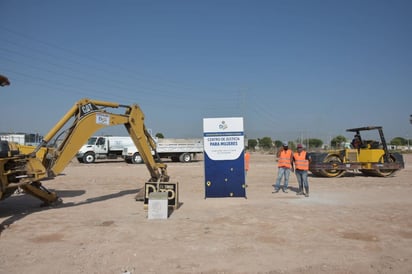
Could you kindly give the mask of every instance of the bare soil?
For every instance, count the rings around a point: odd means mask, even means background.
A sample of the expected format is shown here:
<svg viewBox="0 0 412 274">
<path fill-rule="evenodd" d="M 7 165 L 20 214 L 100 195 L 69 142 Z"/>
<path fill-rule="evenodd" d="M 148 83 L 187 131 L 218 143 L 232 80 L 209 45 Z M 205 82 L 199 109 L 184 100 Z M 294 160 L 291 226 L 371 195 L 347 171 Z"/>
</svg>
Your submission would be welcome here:
<svg viewBox="0 0 412 274">
<path fill-rule="evenodd" d="M 247 198 L 205 198 L 203 160 L 190 163 L 167 163 L 172 182 L 179 182 L 179 199 L 182 205 L 165 220 L 149 220 L 143 202 L 137 202 L 134 198 L 149 176 L 145 166 L 127 164 L 121 161 L 103 161 L 93 164 L 80 164 L 74 161 L 65 169 L 64 173 L 53 180 L 45 181 L 45 186 L 56 191 L 63 200 L 63 204 L 53 207 L 40 207 L 40 201 L 27 195 L 14 195 L 0 202 L 0 273 L 226 273 L 412 273 L 412 155 L 405 155 L 406 167 L 391 178 L 376 178 L 353 174 L 340 178 L 310 178 L 310 197 L 297 196 L 295 192 L 297 185 L 296 177 L 291 173 L 289 193 L 271 194 L 277 170 L 274 156 L 252 153 L 250 168 L 247 178 Z"/>
</svg>

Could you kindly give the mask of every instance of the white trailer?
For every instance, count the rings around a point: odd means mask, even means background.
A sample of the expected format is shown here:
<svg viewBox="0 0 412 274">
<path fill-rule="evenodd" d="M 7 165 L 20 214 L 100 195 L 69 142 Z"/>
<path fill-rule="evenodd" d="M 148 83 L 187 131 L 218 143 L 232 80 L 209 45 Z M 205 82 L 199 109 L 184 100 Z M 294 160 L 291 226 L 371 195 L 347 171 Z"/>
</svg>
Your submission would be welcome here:
<svg viewBox="0 0 412 274">
<path fill-rule="evenodd" d="M 127 136 L 94 136 L 89 138 L 87 144 L 83 145 L 76 155 L 76 157 L 80 163 L 93 163 L 97 159 L 115 159 L 122 156 L 123 151 L 125 147 L 130 147 L 135 146 L 131 138 Z"/>
<path fill-rule="evenodd" d="M 170 138 L 155 138 L 156 146 L 156 151 L 152 152 L 155 157 L 162 158 L 167 158 L 174 162 L 189 162 L 193 161 L 198 153 L 203 153 L 203 139 L 197 138 L 186 138 L 182 139 Z M 136 164 L 143 163 L 143 160 L 135 146 L 129 146 L 124 148 L 123 157 L 126 162 Z"/>
</svg>

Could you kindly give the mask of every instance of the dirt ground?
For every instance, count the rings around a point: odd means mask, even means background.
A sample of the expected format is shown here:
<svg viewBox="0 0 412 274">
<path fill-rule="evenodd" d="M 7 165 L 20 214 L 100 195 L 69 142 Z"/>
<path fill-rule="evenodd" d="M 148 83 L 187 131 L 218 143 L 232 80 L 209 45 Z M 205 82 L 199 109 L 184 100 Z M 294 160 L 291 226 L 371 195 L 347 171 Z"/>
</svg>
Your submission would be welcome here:
<svg viewBox="0 0 412 274">
<path fill-rule="evenodd" d="M 351 175 L 340 178 L 309 178 L 311 192 L 308 198 L 296 195 L 297 182 L 294 173 L 290 178 L 290 193 L 271 193 L 277 171 L 274 156 L 251 153 L 251 169 L 247 177 L 247 198 L 204 198 L 204 168 L 202 160 L 190 163 L 167 163 L 172 182 L 179 182 L 179 199 L 182 205 L 165 220 L 149 220 L 142 202 L 135 201 L 134 197 L 149 176 L 145 166 L 127 164 L 121 161 L 104 161 L 88 165 L 72 162 L 58 178 L 44 182 L 45 186 L 56 191 L 64 203 L 55 207 L 39 207 L 40 201 L 27 195 L 14 195 L 0 202 L 0 273 L 281 273 L 412 273 L 412 155 L 405 155 L 406 168 L 390 178 L 376 178 L 359 175 Z"/>
</svg>

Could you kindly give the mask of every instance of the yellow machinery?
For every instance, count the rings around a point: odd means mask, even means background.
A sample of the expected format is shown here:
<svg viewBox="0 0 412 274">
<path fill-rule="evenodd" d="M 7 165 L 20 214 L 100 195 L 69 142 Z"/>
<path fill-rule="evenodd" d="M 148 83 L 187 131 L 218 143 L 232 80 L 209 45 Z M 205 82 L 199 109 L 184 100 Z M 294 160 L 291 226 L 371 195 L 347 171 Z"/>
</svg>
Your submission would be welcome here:
<svg viewBox="0 0 412 274">
<path fill-rule="evenodd" d="M 365 175 L 369 176 L 386 177 L 393 175 L 397 171 L 404 168 L 404 162 L 402 154 L 396 152 L 392 153 L 389 152 L 384 136 L 382 126 L 369 126 L 365 127 L 347 129 L 347 131 L 356 133 L 356 138 L 358 138 L 359 144 L 359 148 L 349 148 L 341 150 L 335 150 L 324 153 L 313 152 L 309 153 L 311 160 L 309 167 L 309 169 L 314 176 L 325 177 L 337 177 L 341 176 L 347 171 L 354 170 L 358 170 Z M 378 130 L 381 142 L 375 141 L 363 141 L 360 133 L 360 131 Z"/>
<path fill-rule="evenodd" d="M 47 204 L 52 204 L 60 200 L 55 193 L 50 191 L 41 184 L 41 180 L 52 178 L 60 174 L 73 158 L 84 143 L 97 131 L 108 126 L 123 125 L 131 137 L 150 173 L 149 182 L 168 182 L 167 166 L 163 163 L 154 160 L 151 151 L 155 149 L 155 143 L 144 124 L 144 115 L 138 105 L 121 105 L 117 103 L 85 99 L 80 99 L 45 136 L 40 145 L 36 147 L 17 145 L 0 140 L 0 200 L 7 198 L 15 192 L 19 187 L 29 194 L 38 198 Z M 120 108 L 125 109 L 124 113 L 119 114 L 108 111 Z M 61 141 L 58 146 L 53 146 L 52 139 Z"/>
</svg>

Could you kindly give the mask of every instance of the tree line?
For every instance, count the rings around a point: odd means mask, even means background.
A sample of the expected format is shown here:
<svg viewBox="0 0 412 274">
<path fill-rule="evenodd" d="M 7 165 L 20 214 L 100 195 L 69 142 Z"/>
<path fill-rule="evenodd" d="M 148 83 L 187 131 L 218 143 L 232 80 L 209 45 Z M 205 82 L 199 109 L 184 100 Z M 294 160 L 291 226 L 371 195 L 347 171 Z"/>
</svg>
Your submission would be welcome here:
<svg viewBox="0 0 412 274">
<path fill-rule="evenodd" d="M 262 137 L 264 138 L 251 139 L 247 139 L 247 145 L 248 149 L 252 150 L 256 150 L 258 146 L 262 150 L 268 151 L 279 148 L 283 145 L 283 142 L 279 140 L 274 140 L 270 137 Z M 324 143 L 321 139 L 313 138 L 307 138 L 309 139 L 297 140 L 288 142 L 289 147 L 293 150 L 296 149 L 297 144 L 301 143 L 307 148 L 313 149 L 317 149 L 324 148 Z M 351 141 L 344 136 L 339 135 L 331 139 L 330 144 L 326 144 L 327 147 L 334 148 L 339 148 Z M 412 145 L 412 139 L 406 139 L 402 137 L 395 137 L 387 144 L 391 145 L 400 146 L 405 146 Z"/>
</svg>

